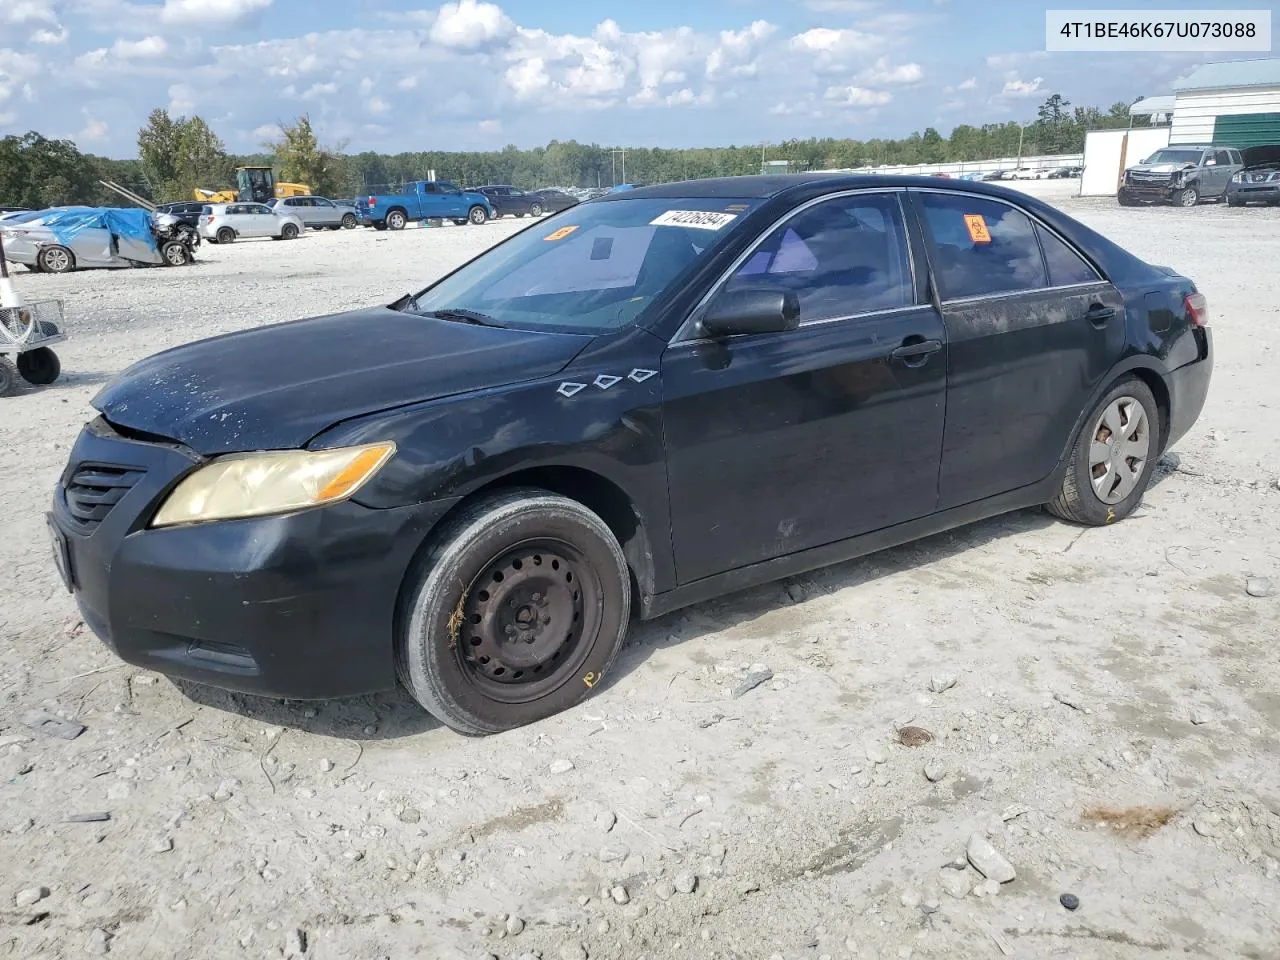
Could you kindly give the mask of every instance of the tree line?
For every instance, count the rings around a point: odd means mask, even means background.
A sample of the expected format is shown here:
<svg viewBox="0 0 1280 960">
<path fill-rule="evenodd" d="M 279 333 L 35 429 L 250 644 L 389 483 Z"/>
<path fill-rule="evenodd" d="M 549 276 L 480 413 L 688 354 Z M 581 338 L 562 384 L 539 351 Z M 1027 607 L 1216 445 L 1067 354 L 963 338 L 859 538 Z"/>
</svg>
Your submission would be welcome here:
<svg viewBox="0 0 1280 960">
<path fill-rule="evenodd" d="M 236 165 L 273 165 L 279 180 L 309 184 L 315 194 L 343 198 L 396 188 L 407 182 L 427 178 L 431 173 L 463 184 L 508 183 L 528 189 L 545 186 L 608 186 L 622 182 L 656 182 L 758 173 L 763 160 L 786 160 L 793 172 L 883 165 L 977 161 L 1003 157 L 1082 152 L 1087 130 L 1129 126 L 1128 103 L 1116 103 L 1109 108 L 1073 107 L 1061 94 L 1053 94 L 1040 106 L 1033 122 L 956 126 L 946 138 L 933 126 L 900 139 L 799 138 L 776 144 L 677 149 L 612 147 L 553 140 L 545 146 L 521 150 L 511 144 L 500 151 L 428 151 L 387 154 L 374 152 L 346 153 L 344 144 L 322 145 L 306 114 L 280 126 L 279 135 L 254 154 L 231 154 L 201 116 L 173 117 L 164 109 L 154 110 L 138 134 L 138 158 L 114 160 L 81 153 L 72 141 L 49 139 L 35 132 L 0 138 L 0 204 L 38 208 L 58 204 L 117 204 L 120 200 L 98 181 L 115 180 L 154 202 L 191 199 L 196 188 L 219 190 L 233 187 Z"/>
</svg>

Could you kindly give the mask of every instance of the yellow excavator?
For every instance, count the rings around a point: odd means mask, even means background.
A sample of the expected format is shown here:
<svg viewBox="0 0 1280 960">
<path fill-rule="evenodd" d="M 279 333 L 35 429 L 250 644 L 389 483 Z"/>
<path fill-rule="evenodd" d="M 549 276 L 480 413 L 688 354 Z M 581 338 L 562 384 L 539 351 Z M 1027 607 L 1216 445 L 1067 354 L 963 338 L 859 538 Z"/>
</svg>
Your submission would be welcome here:
<svg viewBox="0 0 1280 960">
<path fill-rule="evenodd" d="M 264 203 L 273 198 L 282 198 L 311 195 L 311 189 L 308 185 L 290 182 L 276 181 L 272 167 L 254 166 L 240 166 L 235 168 L 237 187 L 231 190 L 215 191 L 197 188 L 193 192 L 194 199 L 208 203 L 222 203 L 249 202 Z"/>
</svg>

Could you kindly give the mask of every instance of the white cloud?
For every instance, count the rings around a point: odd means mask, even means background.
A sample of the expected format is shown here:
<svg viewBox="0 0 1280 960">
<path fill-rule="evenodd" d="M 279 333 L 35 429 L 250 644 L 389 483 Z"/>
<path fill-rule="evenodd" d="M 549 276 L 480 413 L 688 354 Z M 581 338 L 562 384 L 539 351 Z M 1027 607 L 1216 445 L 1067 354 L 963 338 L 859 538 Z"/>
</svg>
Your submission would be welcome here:
<svg viewBox="0 0 1280 960">
<path fill-rule="evenodd" d="M 361 96 L 368 96 L 375 89 L 375 83 L 373 79 L 365 75 L 361 80 L 358 87 L 358 90 Z"/>
<path fill-rule="evenodd" d="M 892 95 L 886 91 L 879 91 L 856 86 L 833 86 L 826 89 L 825 98 L 829 101 L 842 106 L 865 108 L 885 105 L 892 101 Z"/>
<path fill-rule="evenodd" d="M 707 57 L 705 63 L 705 76 L 713 80 L 725 77 L 748 77 L 756 75 L 759 69 L 758 59 L 762 46 L 777 30 L 776 26 L 764 20 L 758 20 L 742 31 L 720 31 L 719 42 Z"/>
<path fill-rule="evenodd" d="M 419 80 L 417 76 L 410 75 L 402 78 L 396 84 L 397 89 L 404 91 L 413 90 L 418 86 Z"/>
<path fill-rule="evenodd" d="M 58 26 L 56 31 L 48 29 L 40 29 L 34 32 L 29 39 L 31 43 L 46 45 L 54 45 L 63 43 L 68 39 L 69 33 L 64 26 Z"/>
<path fill-rule="evenodd" d="M 302 99 L 307 100 L 325 99 L 332 96 L 337 93 L 339 88 L 337 83 L 333 82 L 313 83 L 301 96 Z"/>
<path fill-rule="evenodd" d="M 515 26 L 498 5 L 473 0 L 459 0 L 455 3 L 447 3 L 441 7 L 430 31 L 430 40 L 443 47 L 462 50 L 474 50 L 511 35 Z"/>
<path fill-rule="evenodd" d="M 1040 91 L 1044 79 L 1038 76 L 1029 81 L 1025 81 L 1013 75 L 1004 83 L 1000 96 L 1008 98 L 1023 98 L 1033 96 Z"/>
<path fill-rule="evenodd" d="M 977 86 L 977 81 L 976 77 L 970 77 L 957 85 L 956 89 L 962 91 L 967 91 L 975 89 Z"/>
<path fill-rule="evenodd" d="M 168 25 L 186 26 L 228 27 L 253 19 L 267 9 L 273 0 L 165 0 L 160 19 Z"/>
<path fill-rule="evenodd" d="M 500 120 L 494 119 L 488 119 L 479 122 L 478 127 L 481 131 L 488 133 L 500 132 L 502 128 L 502 124 Z"/>
<path fill-rule="evenodd" d="M 45 23 L 56 25 L 58 21 L 51 0 L 6 0 L 0 7 L 0 23 L 6 23 L 14 25 Z"/>
<path fill-rule="evenodd" d="M 85 113 L 85 125 L 75 136 L 74 140 L 78 143 L 89 141 L 96 141 L 105 139 L 109 131 L 108 124 Z"/>
<path fill-rule="evenodd" d="M 178 83 L 170 86 L 168 90 L 169 100 L 168 110 L 174 116 L 186 116 L 192 114 L 195 110 L 197 103 L 196 93 L 190 85 L 185 83 Z"/>
<path fill-rule="evenodd" d="M 922 68 L 916 63 L 907 63 L 894 66 L 890 65 L 888 58 L 882 57 L 871 66 L 860 73 L 857 78 L 858 82 L 869 85 L 888 84 L 908 85 L 920 82 L 923 76 Z"/>
<path fill-rule="evenodd" d="M 390 111 L 391 105 L 386 101 L 378 97 L 373 97 L 368 100 L 365 105 L 367 112 L 376 116 L 380 116 Z"/>
<path fill-rule="evenodd" d="M 283 133 L 281 127 L 277 124 L 264 124 L 255 128 L 250 132 L 249 137 L 256 142 L 265 142 L 274 141 L 282 137 Z"/>
<path fill-rule="evenodd" d="M 874 34 L 852 29 L 838 29 L 818 27 L 792 37 L 789 44 L 790 50 L 804 58 L 804 68 L 820 74 L 847 73 L 865 60 L 866 55 L 883 49 L 884 39 Z"/>
<path fill-rule="evenodd" d="M 162 57 L 169 51 L 169 45 L 163 37 L 152 35 L 137 41 L 127 41 L 119 38 L 111 48 L 111 53 L 116 57 L 122 59 L 148 59 Z"/>
</svg>

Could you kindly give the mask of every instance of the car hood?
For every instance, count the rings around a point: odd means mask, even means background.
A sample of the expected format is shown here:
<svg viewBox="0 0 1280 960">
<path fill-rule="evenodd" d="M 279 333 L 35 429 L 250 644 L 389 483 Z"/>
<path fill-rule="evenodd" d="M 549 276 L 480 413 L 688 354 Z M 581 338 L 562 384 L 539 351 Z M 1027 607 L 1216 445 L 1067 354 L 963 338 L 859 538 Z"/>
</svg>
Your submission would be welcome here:
<svg viewBox="0 0 1280 960">
<path fill-rule="evenodd" d="M 556 374 L 593 338 L 574 334 L 528 332 L 440 320 L 380 307 L 261 327 L 192 343 L 156 354 L 129 367 L 95 396 L 92 403 L 109 422 L 124 428 L 176 440 L 205 455 L 265 449 L 299 448 L 323 430 L 345 419 L 404 405 Z"/>
<path fill-rule="evenodd" d="M 1192 163 L 1162 163 L 1158 164 L 1137 164 L 1128 169 L 1144 172 L 1157 173 L 1163 173 L 1167 174 L 1186 169 L 1194 169 L 1196 165 Z"/>
<path fill-rule="evenodd" d="M 1272 168 L 1280 167 L 1280 145 L 1275 144 L 1247 148 L 1242 151 L 1242 158 L 1247 169 Z"/>
</svg>

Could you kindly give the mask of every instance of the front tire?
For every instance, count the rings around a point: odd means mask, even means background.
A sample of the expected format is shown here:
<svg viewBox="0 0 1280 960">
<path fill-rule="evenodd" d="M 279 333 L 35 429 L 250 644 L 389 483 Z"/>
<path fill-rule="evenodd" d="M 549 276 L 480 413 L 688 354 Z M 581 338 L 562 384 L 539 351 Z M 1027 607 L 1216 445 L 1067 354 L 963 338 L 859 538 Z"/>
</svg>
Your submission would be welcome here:
<svg viewBox="0 0 1280 960">
<path fill-rule="evenodd" d="M 60 362 L 55 352 L 48 347 L 41 347 L 18 354 L 16 364 L 18 373 L 30 384 L 41 386 L 51 384 L 56 381 L 60 374 Z"/>
<path fill-rule="evenodd" d="M 357 219 L 355 215 L 348 213 L 342 217 L 340 225 L 342 229 L 354 229 L 357 225 Z"/>
<path fill-rule="evenodd" d="M 412 570 L 401 604 L 396 666 L 402 683 L 426 710 L 456 731 L 473 735 L 497 733 L 549 717 L 582 702 L 609 672 L 628 628 L 631 602 L 629 570 L 618 542 L 603 520 L 578 502 L 533 487 L 498 493 L 466 508 L 438 535 Z"/>
<path fill-rule="evenodd" d="M 1189 186 L 1180 190 L 1175 194 L 1174 201 L 1175 205 L 1181 207 L 1188 208 L 1196 206 L 1199 202 L 1200 196 L 1197 189 Z"/>
<path fill-rule="evenodd" d="M 286 240 L 295 240 L 299 235 L 299 229 L 295 224 L 287 223 L 281 227 L 281 239 Z"/>
<path fill-rule="evenodd" d="M 488 218 L 487 211 L 482 207 L 477 205 L 471 208 L 468 215 L 468 220 L 471 225 L 482 225 L 487 222 Z"/>
<path fill-rule="evenodd" d="M 1137 378 L 1126 378 L 1117 383 L 1100 400 L 1085 420 L 1072 450 L 1060 492 L 1046 507 L 1050 512 L 1064 520 L 1090 526 L 1102 526 L 1124 519 L 1138 506 L 1149 485 L 1154 465 L 1160 453 L 1161 423 L 1159 408 L 1148 386 Z"/>
<path fill-rule="evenodd" d="M 188 248 L 181 242 L 174 239 L 165 243 L 161 249 L 162 260 L 166 266 L 184 266 L 190 262 Z"/>
<path fill-rule="evenodd" d="M 530 208 L 529 212 L 532 217 L 537 218 L 541 217 L 543 213 L 543 209 L 540 203 L 533 203 Z"/>
</svg>

